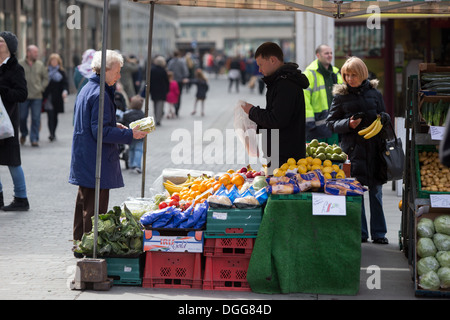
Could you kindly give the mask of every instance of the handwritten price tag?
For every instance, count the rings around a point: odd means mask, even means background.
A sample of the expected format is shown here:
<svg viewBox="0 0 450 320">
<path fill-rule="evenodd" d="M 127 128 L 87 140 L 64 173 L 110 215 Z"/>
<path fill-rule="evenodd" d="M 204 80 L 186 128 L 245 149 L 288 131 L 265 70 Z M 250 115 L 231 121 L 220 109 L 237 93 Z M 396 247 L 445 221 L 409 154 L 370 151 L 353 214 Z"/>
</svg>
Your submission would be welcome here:
<svg viewBox="0 0 450 320">
<path fill-rule="evenodd" d="M 440 194 L 430 194 L 430 201 L 431 207 L 438 208 L 450 208 L 450 195 Z"/>
<path fill-rule="evenodd" d="M 430 131 L 431 139 L 434 140 L 442 140 L 444 135 L 445 129 L 445 127 L 439 126 L 430 126 Z"/>
<path fill-rule="evenodd" d="M 312 205 L 313 215 L 319 215 L 340 216 L 346 216 L 346 196 L 340 196 L 330 195 L 318 193 L 312 193 L 312 200 L 313 204 Z"/>
</svg>

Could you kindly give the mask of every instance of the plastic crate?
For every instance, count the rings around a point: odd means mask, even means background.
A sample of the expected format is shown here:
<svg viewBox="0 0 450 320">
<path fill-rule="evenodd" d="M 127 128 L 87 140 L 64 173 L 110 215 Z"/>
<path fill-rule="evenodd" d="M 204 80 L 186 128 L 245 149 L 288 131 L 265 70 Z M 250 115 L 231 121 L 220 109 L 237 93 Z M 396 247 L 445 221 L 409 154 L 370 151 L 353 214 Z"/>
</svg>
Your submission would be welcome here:
<svg viewBox="0 0 450 320">
<path fill-rule="evenodd" d="M 254 246 L 255 238 L 211 238 L 205 239 L 204 250 L 204 256 L 226 256 L 231 255 L 243 257 L 250 257 Z"/>
<path fill-rule="evenodd" d="M 424 151 L 429 152 L 437 152 L 436 146 L 434 145 L 416 145 L 415 152 L 415 166 L 417 181 L 417 197 L 420 198 L 429 198 L 430 194 L 450 194 L 450 192 L 446 192 L 432 191 L 422 190 L 422 185 L 421 183 L 420 172 L 419 153 Z"/>
<path fill-rule="evenodd" d="M 262 219 L 263 207 L 252 209 L 239 209 L 235 208 L 231 209 L 217 209 L 211 208 L 208 210 L 205 234 L 205 238 L 256 238 L 257 234 Z"/>
<path fill-rule="evenodd" d="M 135 285 L 140 286 L 142 283 L 142 274 L 143 260 L 140 256 L 135 258 L 105 258 L 107 266 L 107 273 L 108 277 L 113 279 L 113 285 Z"/>
<path fill-rule="evenodd" d="M 224 256 L 225 257 L 206 256 L 205 269 L 203 281 L 203 290 L 212 290 L 235 291 L 252 291 L 246 278 L 250 257 Z"/>
<path fill-rule="evenodd" d="M 148 288 L 167 288 L 190 289 L 202 289 L 202 253 L 193 253 L 185 252 L 186 253 L 171 252 L 147 251 L 146 254 L 146 259 L 142 286 Z"/>
</svg>

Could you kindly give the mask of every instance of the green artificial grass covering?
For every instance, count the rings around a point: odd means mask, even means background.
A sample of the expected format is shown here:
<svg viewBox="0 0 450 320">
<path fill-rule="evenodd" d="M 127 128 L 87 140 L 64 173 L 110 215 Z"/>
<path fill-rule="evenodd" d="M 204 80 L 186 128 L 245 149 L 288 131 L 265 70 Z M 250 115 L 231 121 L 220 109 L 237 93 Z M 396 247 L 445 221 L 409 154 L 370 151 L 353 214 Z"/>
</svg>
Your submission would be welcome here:
<svg viewBox="0 0 450 320">
<path fill-rule="evenodd" d="M 247 273 L 247 279 L 253 292 L 270 294 L 275 293 L 306 293 L 354 295 L 358 293 L 360 281 L 361 240 L 361 197 L 346 197 L 346 216 L 312 216 L 312 199 L 311 194 L 303 194 L 301 198 L 292 200 L 293 197 L 271 196 L 268 200 L 252 254 Z"/>
</svg>

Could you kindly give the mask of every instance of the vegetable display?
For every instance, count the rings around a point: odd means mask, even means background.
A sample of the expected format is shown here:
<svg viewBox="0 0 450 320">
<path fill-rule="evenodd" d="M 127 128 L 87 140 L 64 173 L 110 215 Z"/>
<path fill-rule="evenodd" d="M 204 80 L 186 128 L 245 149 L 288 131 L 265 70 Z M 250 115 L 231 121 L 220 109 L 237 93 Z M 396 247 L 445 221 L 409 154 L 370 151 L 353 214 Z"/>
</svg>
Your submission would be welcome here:
<svg viewBox="0 0 450 320">
<path fill-rule="evenodd" d="M 424 101 L 421 107 L 421 112 L 422 116 L 426 123 L 430 126 L 444 126 L 449 108 L 450 108 L 450 102 L 444 102 L 442 99 L 437 102 L 430 102 Z"/>
<path fill-rule="evenodd" d="M 423 151 L 418 154 L 419 158 L 420 174 L 420 178 L 422 190 L 437 192 L 450 192 L 450 169 L 442 164 L 439 159 L 439 153 L 436 151 L 428 151 L 430 152 Z"/>
<path fill-rule="evenodd" d="M 421 89 L 427 91 L 434 92 L 440 95 L 450 95 L 450 72 L 430 72 L 428 73 L 422 73 L 421 78 Z"/>
</svg>

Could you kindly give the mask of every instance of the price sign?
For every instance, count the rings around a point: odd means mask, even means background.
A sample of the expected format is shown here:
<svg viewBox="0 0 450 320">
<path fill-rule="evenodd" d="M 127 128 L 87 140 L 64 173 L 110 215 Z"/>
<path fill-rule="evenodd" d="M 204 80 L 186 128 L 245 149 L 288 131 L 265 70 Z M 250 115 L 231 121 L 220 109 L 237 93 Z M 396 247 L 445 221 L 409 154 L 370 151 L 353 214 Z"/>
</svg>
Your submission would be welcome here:
<svg viewBox="0 0 450 320">
<path fill-rule="evenodd" d="M 430 126 L 430 131 L 431 139 L 434 140 L 442 140 L 444 135 L 445 129 L 445 127 L 439 126 Z"/>
<path fill-rule="evenodd" d="M 450 208 L 450 195 L 446 194 L 430 194 L 430 201 L 431 207 L 438 208 Z"/>
<path fill-rule="evenodd" d="M 312 214 L 315 215 L 342 216 L 346 216 L 346 196 L 340 196 L 330 195 L 319 193 L 312 193 Z"/>
</svg>

